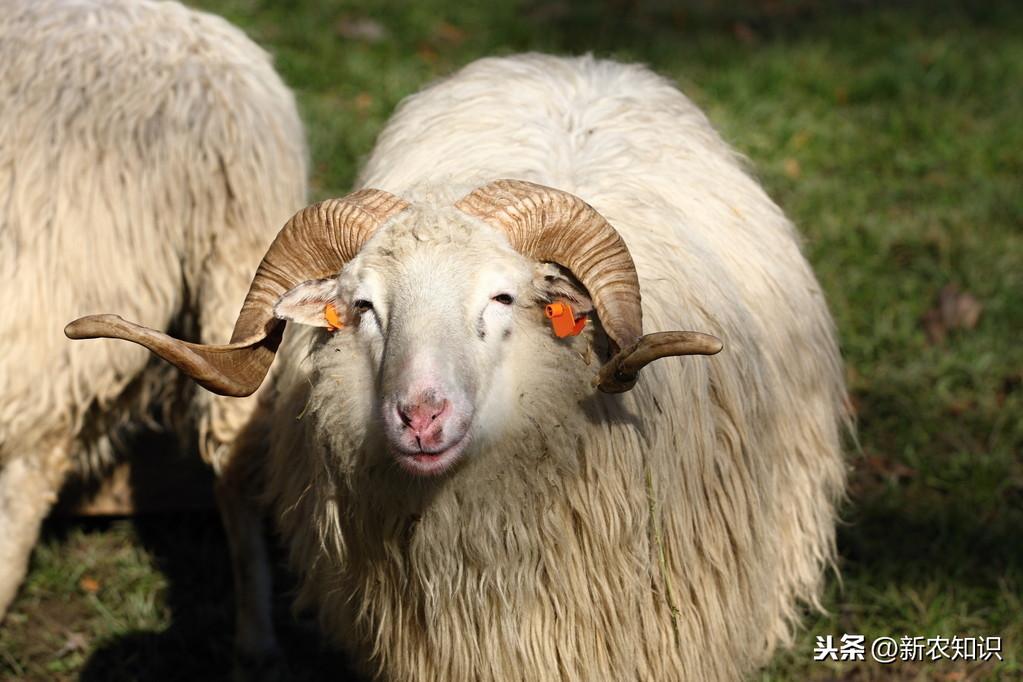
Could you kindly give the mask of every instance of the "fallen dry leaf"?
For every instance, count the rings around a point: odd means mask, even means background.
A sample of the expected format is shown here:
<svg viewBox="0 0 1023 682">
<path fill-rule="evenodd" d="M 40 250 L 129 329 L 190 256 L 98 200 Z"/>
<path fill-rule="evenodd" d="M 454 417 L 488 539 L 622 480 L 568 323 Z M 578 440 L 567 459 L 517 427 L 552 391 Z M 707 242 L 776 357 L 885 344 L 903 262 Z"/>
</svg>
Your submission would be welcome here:
<svg viewBox="0 0 1023 682">
<path fill-rule="evenodd" d="M 335 25 L 335 30 L 338 35 L 347 39 L 371 43 L 381 42 L 387 35 L 387 30 L 381 23 L 371 18 L 361 17 L 342 16 Z"/>
<path fill-rule="evenodd" d="M 83 576 L 79 581 L 79 587 L 84 591 L 90 594 L 97 594 L 101 588 L 101 585 L 99 581 L 89 576 Z"/>
<path fill-rule="evenodd" d="M 801 167 L 797 159 L 789 157 L 785 159 L 783 163 L 783 169 L 786 175 L 787 176 L 792 179 L 797 179 L 801 174 Z"/>
<path fill-rule="evenodd" d="M 466 31 L 448 22 L 441 22 L 436 28 L 434 32 L 436 38 L 443 42 L 456 46 L 460 45 L 464 41 L 467 36 Z"/>
<path fill-rule="evenodd" d="M 976 401 L 971 399 L 958 399 L 947 405 L 946 412 L 952 416 L 960 416 L 977 408 L 977 404 Z"/>
<path fill-rule="evenodd" d="M 87 651 L 89 642 L 85 635 L 77 632 L 69 632 L 63 645 L 54 653 L 53 658 L 58 659 L 62 658 L 68 654 L 79 651 Z"/>
<path fill-rule="evenodd" d="M 757 36 L 749 24 L 742 22 L 736 22 L 733 26 L 733 34 L 738 41 L 745 44 L 751 44 L 756 42 Z"/>
<path fill-rule="evenodd" d="M 433 64 L 437 62 L 439 58 L 437 50 L 427 43 L 421 43 L 417 50 L 417 55 L 425 62 L 429 64 Z"/>
<path fill-rule="evenodd" d="M 871 473 L 896 478 L 911 478 L 918 474 L 916 470 L 902 463 L 883 457 L 876 455 L 868 455 L 863 460 L 863 468 Z"/>
<path fill-rule="evenodd" d="M 922 319 L 922 323 L 929 342 L 933 345 L 943 343 L 949 331 L 958 330 L 969 330 L 976 327 L 983 309 L 983 304 L 971 294 L 960 290 L 956 284 L 947 284 L 939 291 L 935 305 L 925 313 Z"/>
<path fill-rule="evenodd" d="M 366 92 L 360 92 L 355 97 L 353 101 L 355 107 L 358 112 L 363 113 L 367 112 L 374 102 L 372 95 Z"/>
<path fill-rule="evenodd" d="M 805 130 L 798 131 L 791 137 L 789 142 L 792 147 L 797 150 L 803 148 L 812 137 L 812 133 Z"/>
</svg>

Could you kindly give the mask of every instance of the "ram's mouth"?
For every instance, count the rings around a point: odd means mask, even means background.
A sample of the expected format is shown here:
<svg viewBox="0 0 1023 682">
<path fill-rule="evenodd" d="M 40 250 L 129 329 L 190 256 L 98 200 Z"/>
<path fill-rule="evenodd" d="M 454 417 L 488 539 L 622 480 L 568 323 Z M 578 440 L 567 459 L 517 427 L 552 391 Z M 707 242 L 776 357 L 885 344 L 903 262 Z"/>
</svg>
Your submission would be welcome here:
<svg viewBox="0 0 1023 682">
<path fill-rule="evenodd" d="M 418 477 L 432 477 L 441 475 L 450 469 L 460 458 L 468 444 L 469 440 L 468 432 L 457 441 L 442 450 L 432 451 L 421 450 L 409 451 L 395 448 L 392 452 L 399 465 L 405 472 Z"/>
</svg>

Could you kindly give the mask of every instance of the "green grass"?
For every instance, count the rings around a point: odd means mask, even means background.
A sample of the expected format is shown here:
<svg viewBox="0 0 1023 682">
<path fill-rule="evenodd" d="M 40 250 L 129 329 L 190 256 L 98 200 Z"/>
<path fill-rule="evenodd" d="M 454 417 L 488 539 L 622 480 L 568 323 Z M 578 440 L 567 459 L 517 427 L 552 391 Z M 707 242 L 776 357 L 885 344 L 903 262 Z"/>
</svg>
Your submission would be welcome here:
<svg viewBox="0 0 1023 682">
<path fill-rule="evenodd" d="M 310 139 L 316 197 L 344 194 L 383 123 L 401 98 L 476 57 L 531 49 L 596 54 L 643 62 L 677 80 L 733 145 L 749 157 L 770 193 L 797 223 L 838 324 L 858 423 L 860 451 L 851 453 L 851 490 L 839 536 L 841 580 L 832 577 L 826 595 L 827 615 L 811 614 L 792 651 L 780 653 L 762 676 L 764 680 L 954 680 L 1023 679 L 1023 351 L 1018 343 L 1023 321 L 1023 7 L 1012 3 L 823 3 L 807 0 L 731 3 L 691 2 L 686 10 L 658 1 L 479 3 L 424 0 L 404 8 L 397 4 L 306 2 L 299 8 L 257 0 L 202 0 L 198 5 L 228 17 L 274 54 L 284 79 L 296 90 Z M 0 635 L 0 678 L 97 680 L 217 678 L 230 666 L 230 584 L 222 535 L 212 514 L 94 525 L 51 524 L 33 560 L 31 575 Z M 889 666 L 811 661 L 816 634 L 880 636 L 1001 635 L 1005 661 L 996 666 L 942 662 Z M 984 306 L 978 324 L 931 344 L 920 321 L 946 283 L 970 293 Z M 328 678 L 338 661 L 319 647 L 307 622 L 294 623 L 282 605 L 280 618 L 297 678 Z M 377 42 L 343 39 L 338 27 L 367 16 L 380 23 L 387 35 Z M 83 587 L 83 575 L 101 582 L 95 595 Z"/>
</svg>

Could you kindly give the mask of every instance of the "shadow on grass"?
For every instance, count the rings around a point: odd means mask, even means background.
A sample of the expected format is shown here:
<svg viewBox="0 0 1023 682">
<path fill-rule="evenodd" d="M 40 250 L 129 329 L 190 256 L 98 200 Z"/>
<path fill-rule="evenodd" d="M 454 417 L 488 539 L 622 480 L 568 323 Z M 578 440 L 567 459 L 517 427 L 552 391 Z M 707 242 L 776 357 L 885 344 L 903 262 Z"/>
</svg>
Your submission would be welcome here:
<svg viewBox="0 0 1023 682">
<path fill-rule="evenodd" d="M 954 30 L 1019 23 L 1020 15 L 1018 3 L 1002 0 L 986 3 L 972 3 L 961 0 L 904 0 L 893 2 L 878 0 L 847 0 L 843 2 L 826 2 L 822 0 L 740 0 L 736 3 L 711 0 L 607 0 L 600 2 L 573 0 L 558 2 L 528 0 L 519 3 L 521 16 L 529 27 L 561 50 L 577 53 L 592 51 L 600 53 L 628 50 L 641 54 L 655 50 L 652 44 L 669 39 L 718 42 L 722 57 L 735 50 L 737 44 L 751 49 L 766 42 L 800 40 L 827 41 L 844 22 L 861 20 L 865 15 L 878 15 L 877 21 L 920 30 L 929 25 Z M 517 49 L 530 48 L 533 36 L 526 34 L 516 37 L 525 43 Z"/>
<path fill-rule="evenodd" d="M 168 586 L 160 598 L 164 609 L 170 613 L 170 626 L 163 630 L 134 630 L 106 639 L 90 654 L 78 678 L 84 682 L 159 682 L 231 679 L 233 665 L 234 597 L 227 539 L 212 500 L 212 474 L 196 455 L 181 456 L 173 439 L 153 434 L 142 434 L 129 446 L 136 462 L 131 469 L 131 498 L 152 508 L 173 509 L 175 497 L 187 511 L 145 513 L 131 519 L 136 542 L 145 549 Z M 295 580 L 284 568 L 283 553 L 274 548 L 275 578 L 275 622 L 287 664 L 286 680 L 348 679 L 343 657 L 325 647 L 313 621 L 292 614 L 290 606 Z M 74 497 L 95 492 L 95 485 L 71 485 L 62 497 L 65 507 L 72 506 Z M 71 526 L 67 523 L 49 523 L 46 532 L 50 538 L 64 536 Z M 91 519 L 79 523 L 97 530 L 110 527 L 111 520 Z M 153 594 L 138 594 L 139 599 L 151 599 Z"/>
<path fill-rule="evenodd" d="M 979 508 L 957 501 L 954 491 L 943 493 L 920 487 L 916 490 L 873 494 L 852 502 L 847 523 L 838 530 L 839 552 L 846 570 L 869 575 L 872 584 L 907 584 L 934 581 L 947 584 L 955 583 L 964 587 L 998 590 L 1000 581 L 1010 577 L 1023 578 L 1023 543 L 1019 543 L 1019 529 L 1023 523 L 1023 512 L 1016 508 Z"/>
<path fill-rule="evenodd" d="M 91 655 L 80 673 L 81 682 L 111 682 L 132 680 L 142 682 L 168 682 L 180 680 L 222 680 L 231 678 L 233 662 L 234 608 L 231 573 L 226 541 L 218 515 L 213 511 L 152 515 L 134 520 L 134 527 L 140 543 L 155 559 L 156 567 L 165 577 L 167 584 L 164 602 L 171 615 L 171 625 L 163 631 L 134 631 L 113 638 L 100 645 Z M 329 650 L 323 643 L 313 622 L 293 616 L 290 611 L 290 590 L 295 581 L 278 567 L 276 571 L 275 617 L 277 630 L 288 665 L 289 678 L 297 680 L 344 679 L 345 664 L 342 656 Z"/>
<path fill-rule="evenodd" d="M 163 631 L 133 631 L 109 640 L 94 651 L 80 674 L 82 681 L 130 680 L 223 679 L 231 674 L 232 590 L 225 540 L 217 515 L 212 512 L 194 512 L 187 514 L 153 515 L 136 519 L 133 524 L 140 543 L 155 559 L 156 568 L 166 577 L 168 587 L 164 598 L 172 619 L 170 627 Z"/>
</svg>

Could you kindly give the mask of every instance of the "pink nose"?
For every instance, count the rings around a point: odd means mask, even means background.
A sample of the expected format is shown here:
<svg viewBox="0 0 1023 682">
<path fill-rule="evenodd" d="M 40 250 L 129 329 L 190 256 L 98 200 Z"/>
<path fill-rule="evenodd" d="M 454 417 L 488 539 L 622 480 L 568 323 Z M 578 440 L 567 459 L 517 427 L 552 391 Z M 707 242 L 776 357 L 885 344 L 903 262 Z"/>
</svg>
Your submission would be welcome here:
<svg viewBox="0 0 1023 682">
<path fill-rule="evenodd" d="M 396 408 L 401 422 L 411 431 L 413 436 L 422 441 L 425 447 L 433 444 L 429 441 L 439 440 L 447 414 L 450 412 L 450 403 L 445 399 L 427 395 L 421 395 L 415 400 L 407 402 L 398 402 Z"/>
</svg>

